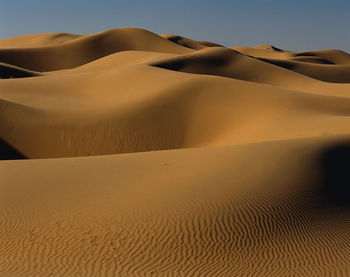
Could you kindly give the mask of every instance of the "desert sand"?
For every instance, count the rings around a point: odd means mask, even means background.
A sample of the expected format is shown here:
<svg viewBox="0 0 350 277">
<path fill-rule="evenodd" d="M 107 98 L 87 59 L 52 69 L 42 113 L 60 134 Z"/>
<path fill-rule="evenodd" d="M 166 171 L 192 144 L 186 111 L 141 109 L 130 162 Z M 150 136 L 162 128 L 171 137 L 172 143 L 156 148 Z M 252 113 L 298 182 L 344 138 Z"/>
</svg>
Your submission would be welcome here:
<svg viewBox="0 0 350 277">
<path fill-rule="evenodd" d="M 84 35 L 57 33 L 28 35 L 0 40 L 0 276 L 324 276 L 350 276 L 350 55 L 339 50 L 325 50 L 294 52 L 267 45 L 252 47 L 225 47 L 215 43 L 198 41 L 172 34 L 158 35 L 142 29 L 111 29 L 98 34 Z"/>
</svg>

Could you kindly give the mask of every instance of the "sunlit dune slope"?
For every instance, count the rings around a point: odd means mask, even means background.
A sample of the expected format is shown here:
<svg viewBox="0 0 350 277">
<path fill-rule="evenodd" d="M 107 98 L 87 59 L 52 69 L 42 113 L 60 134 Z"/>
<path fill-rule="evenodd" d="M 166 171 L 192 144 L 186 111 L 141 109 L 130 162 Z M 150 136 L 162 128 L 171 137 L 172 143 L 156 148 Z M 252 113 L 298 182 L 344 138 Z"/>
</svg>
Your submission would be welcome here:
<svg viewBox="0 0 350 277">
<path fill-rule="evenodd" d="M 337 50 L 292 52 L 269 45 L 228 48 L 212 42 L 205 42 L 173 34 L 158 35 L 141 28 L 113 29 L 93 35 L 76 35 L 63 33 L 37 34 L 0 40 L 0 180 L 0 276 L 270 276 L 350 276 L 350 119 L 350 54 Z"/>
<path fill-rule="evenodd" d="M 8 182 L 1 182 L 1 248 L 0 271 L 2 276 L 12 276 L 16 273 L 21 276 L 124 276 L 149 275 L 248 276 L 252 275 L 269 276 L 346 276 L 349 272 L 349 212 L 347 199 L 342 197 L 346 191 L 339 180 L 335 183 L 326 182 L 330 178 L 336 181 L 334 174 L 347 173 L 327 170 L 327 163 L 337 163 L 341 157 L 334 156 L 339 150 L 345 155 L 349 154 L 349 136 L 341 137 L 323 137 L 211 148 L 155 152 L 85 158 L 18 161 L 7 161 L 0 163 L 1 177 Z"/>
</svg>

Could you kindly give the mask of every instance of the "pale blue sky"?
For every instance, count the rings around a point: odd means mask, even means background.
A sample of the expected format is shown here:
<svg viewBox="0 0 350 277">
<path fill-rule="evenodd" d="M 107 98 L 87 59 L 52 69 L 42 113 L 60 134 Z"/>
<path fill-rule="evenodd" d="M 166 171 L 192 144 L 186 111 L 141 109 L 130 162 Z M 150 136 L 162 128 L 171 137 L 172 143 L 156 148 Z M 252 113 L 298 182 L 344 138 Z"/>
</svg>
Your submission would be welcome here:
<svg viewBox="0 0 350 277">
<path fill-rule="evenodd" d="M 157 33 L 175 33 L 195 39 L 212 41 L 229 46 L 254 46 L 258 44 L 271 44 L 281 48 L 293 50 L 304 50 L 336 48 L 350 52 L 350 0 L 296 0 L 292 1 L 274 0 L 193 0 L 95 0 L 0 0 L 0 39 L 13 36 L 35 33 L 60 32 L 81 33 L 85 34 L 99 32 L 110 28 L 129 27 L 141 27 Z"/>
</svg>

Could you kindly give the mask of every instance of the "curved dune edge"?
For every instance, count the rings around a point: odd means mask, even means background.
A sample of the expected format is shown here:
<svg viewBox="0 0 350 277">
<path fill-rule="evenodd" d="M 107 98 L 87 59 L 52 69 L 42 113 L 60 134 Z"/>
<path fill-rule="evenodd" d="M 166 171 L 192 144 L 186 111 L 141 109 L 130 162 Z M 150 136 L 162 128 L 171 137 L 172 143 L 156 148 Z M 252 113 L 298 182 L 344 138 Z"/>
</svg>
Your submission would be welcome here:
<svg viewBox="0 0 350 277">
<path fill-rule="evenodd" d="M 0 258 L 0 276 L 302 276 L 350 276 L 350 189 L 349 185 L 350 129 L 350 54 L 337 50 L 294 52 L 267 45 L 228 48 L 212 42 L 204 42 L 172 34 L 158 35 L 143 29 L 113 29 L 92 35 L 58 33 L 31 35 L 0 40 Z"/>
<path fill-rule="evenodd" d="M 32 70 L 27 70 L 17 66 L 15 66 L 0 62 L 0 73 L 1 79 L 18 78 L 22 78 L 40 76 L 44 76 L 44 74 L 38 72 L 30 71 Z"/>
</svg>

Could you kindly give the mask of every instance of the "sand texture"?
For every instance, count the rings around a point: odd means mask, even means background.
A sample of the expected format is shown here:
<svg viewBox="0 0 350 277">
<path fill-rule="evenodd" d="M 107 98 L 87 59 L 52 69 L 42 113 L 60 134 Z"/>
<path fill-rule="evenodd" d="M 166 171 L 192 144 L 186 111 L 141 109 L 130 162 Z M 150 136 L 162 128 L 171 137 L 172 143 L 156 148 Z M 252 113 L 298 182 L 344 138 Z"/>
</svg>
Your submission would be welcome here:
<svg viewBox="0 0 350 277">
<path fill-rule="evenodd" d="M 350 54 L 337 50 L 323 50 L 299 52 L 286 51 L 269 45 L 250 47 L 226 47 L 210 42 L 198 41 L 172 34 L 157 35 L 144 29 L 111 29 L 91 36 L 61 33 L 28 35 L 0 40 L 0 276 L 272 276 L 350 276 Z"/>
</svg>

